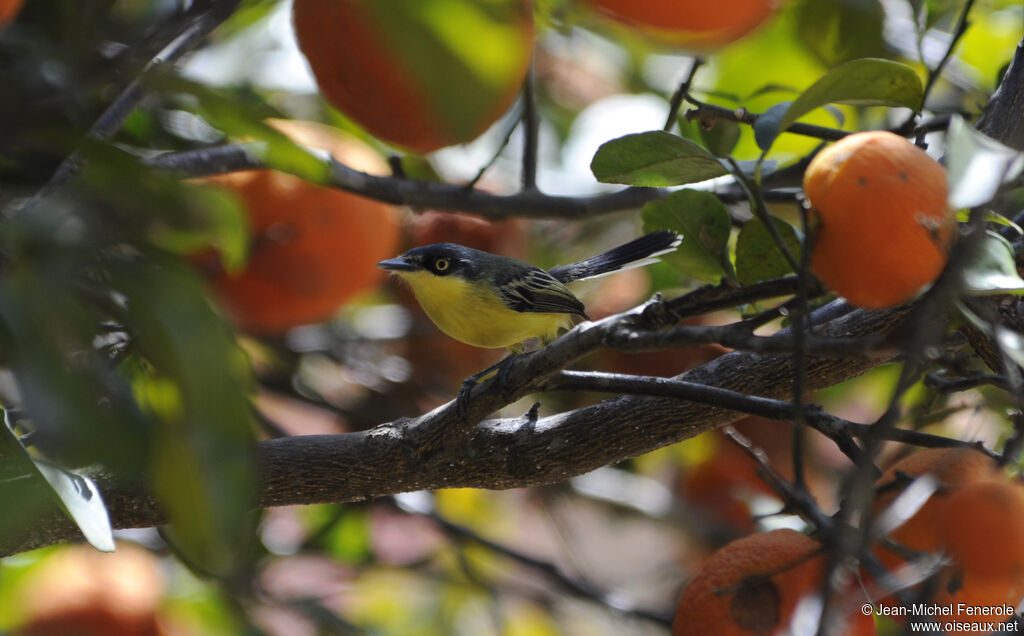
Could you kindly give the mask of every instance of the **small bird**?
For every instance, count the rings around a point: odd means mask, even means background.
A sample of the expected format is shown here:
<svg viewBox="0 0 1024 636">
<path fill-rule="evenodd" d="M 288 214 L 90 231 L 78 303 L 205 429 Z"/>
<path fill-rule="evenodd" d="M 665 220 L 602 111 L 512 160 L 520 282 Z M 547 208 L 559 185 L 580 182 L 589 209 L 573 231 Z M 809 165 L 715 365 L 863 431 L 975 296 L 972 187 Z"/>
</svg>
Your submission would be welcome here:
<svg viewBox="0 0 1024 636">
<path fill-rule="evenodd" d="M 395 258 L 379 262 L 378 267 L 393 273 L 409 284 L 418 301 L 432 321 L 446 334 L 459 341 L 482 348 L 509 348 L 514 354 L 523 352 L 527 341 L 535 338 L 544 343 L 554 339 L 562 328 L 571 328 L 575 315 L 589 321 L 584 305 L 565 284 L 654 263 L 653 257 L 675 250 L 683 238 L 678 233 L 666 230 L 651 233 L 583 261 L 546 270 L 509 257 L 494 254 L 451 243 L 439 243 L 415 248 Z"/>
</svg>

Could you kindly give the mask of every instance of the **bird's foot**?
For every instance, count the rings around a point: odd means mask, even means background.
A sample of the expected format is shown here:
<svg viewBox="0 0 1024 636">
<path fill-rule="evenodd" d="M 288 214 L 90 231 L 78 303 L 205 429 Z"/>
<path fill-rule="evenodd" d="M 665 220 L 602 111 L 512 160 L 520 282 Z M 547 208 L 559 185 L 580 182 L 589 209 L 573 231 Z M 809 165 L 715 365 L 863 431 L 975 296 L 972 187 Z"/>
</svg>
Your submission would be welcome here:
<svg viewBox="0 0 1024 636">
<path fill-rule="evenodd" d="M 468 408 L 473 392 L 477 386 L 491 380 L 496 383 L 501 393 L 502 397 L 506 402 L 511 401 L 511 396 L 507 390 L 506 379 L 510 366 L 509 362 L 518 355 L 512 354 L 481 371 L 464 379 L 456 399 L 456 407 L 457 413 L 462 420 L 468 422 Z"/>
</svg>

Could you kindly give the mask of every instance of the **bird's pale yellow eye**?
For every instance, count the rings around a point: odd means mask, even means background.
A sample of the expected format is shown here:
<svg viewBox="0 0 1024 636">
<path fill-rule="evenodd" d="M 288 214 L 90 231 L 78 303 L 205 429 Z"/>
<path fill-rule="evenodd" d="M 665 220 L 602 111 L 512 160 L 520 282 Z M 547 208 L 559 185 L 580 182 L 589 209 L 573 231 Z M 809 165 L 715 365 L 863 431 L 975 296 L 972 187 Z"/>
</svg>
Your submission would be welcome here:
<svg viewBox="0 0 1024 636">
<path fill-rule="evenodd" d="M 449 259 L 445 258 L 438 258 L 434 263 L 434 270 L 439 273 L 447 271 L 450 267 L 450 263 Z"/>
</svg>

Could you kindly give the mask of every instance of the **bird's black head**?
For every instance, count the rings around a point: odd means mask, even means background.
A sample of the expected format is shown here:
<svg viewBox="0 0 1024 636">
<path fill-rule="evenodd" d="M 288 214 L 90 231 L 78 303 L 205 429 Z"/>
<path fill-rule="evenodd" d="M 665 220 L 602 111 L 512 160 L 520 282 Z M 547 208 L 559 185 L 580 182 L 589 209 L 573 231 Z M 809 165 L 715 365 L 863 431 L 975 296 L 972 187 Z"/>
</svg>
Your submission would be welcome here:
<svg viewBox="0 0 1024 636">
<path fill-rule="evenodd" d="M 398 257 L 379 262 L 377 266 L 383 269 L 397 273 L 419 271 L 426 271 L 438 276 L 458 275 L 470 279 L 482 261 L 478 256 L 483 253 L 476 250 L 452 243 L 438 243 L 415 248 Z"/>
</svg>

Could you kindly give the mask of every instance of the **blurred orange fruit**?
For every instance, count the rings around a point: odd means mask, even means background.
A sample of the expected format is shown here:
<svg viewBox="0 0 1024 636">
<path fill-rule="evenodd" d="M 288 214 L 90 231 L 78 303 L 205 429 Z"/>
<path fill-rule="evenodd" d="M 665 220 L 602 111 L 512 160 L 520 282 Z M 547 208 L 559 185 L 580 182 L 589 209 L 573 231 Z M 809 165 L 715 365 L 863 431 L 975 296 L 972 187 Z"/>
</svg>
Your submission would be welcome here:
<svg viewBox="0 0 1024 636">
<path fill-rule="evenodd" d="M 907 456 L 889 466 L 876 482 L 876 497 L 873 505 L 876 514 L 888 507 L 912 480 L 928 474 L 939 482 L 939 489 L 908 519 L 890 533 L 889 538 L 913 550 L 924 552 L 936 552 L 943 543 L 940 526 L 942 513 L 942 502 L 952 489 L 971 483 L 997 477 L 998 473 L 994 460 L 980 451 L 969 449 L 938 448 L 921 450 Z M 905 563 L 903 558 L 881 546 L 876 552 L 883 565 L 891 570 Z"/>
<path fill-rule="evenodd" d="M 824 149 L 809 164 L 803 179 L 804 192 L 815 216 L 811 269 L 823 283 L 854 305 L 869 308 L 882 308 L 902 304 L 937 278 L 946 263 L 947 251 L 954 235 L 955 220 L 947 205 L 947 179 L 945 169 L 922 150 L 904 138 L 886 131 L 872 131 L 850 135 Z"/>
<path fill-rule="evenodd" d="M 20 9 L 22 4 L 22 0 L 0 0 L 0 27 L 14 19 Z"/>
<path fill-rule="evenodd" d="M 889 538 L 903 546 L 922 553 L 943 553 L 952 560 L 939 574 L 937 594 L 928 601 L 937 605 L 952 606 L 951 620 L 960 624 L 994 619 L 957 613 L 960 604 L 983 607 L 1016 606 L 1024 596 L 1024 484 L 1006 480 L 993 459 L 978 451 L 965 449 L 931 449 L 917 452 L 893 464 L 877 482 L 878 492 L 874 505 L 876 513 L 889 506 L 905 485 L 906 477 L 916 478 L 928 473 L 939 482 L 938 489 L 913 515 L 889 534 Z M 874 550 L 880 561 L 891 570 L 905 564 L 904 559 L 883 545 Z M 887 597 L 882 604 L 894 605 L 899 601 Z"/>
<path fill-rule="evenodd" d="M 716 48 L 730 43 L 748 34 L 770 18 L 781 4 L 781 0 L 722 0 L 713 3 L 700 0 L 588 0 L 595 6 L 614 19 L 655 33 L 685 45 L 700 48 Z"/>
<path fill-rule="evenodd" d="M 317 186 L 292 175 L 266 170 L 235 173 L 204 180 L 234 190 L 245 204 L 253 237 L 248 261 L 241 272 L 214 271 L 211 280 L 217 296 L 229 317 L 244 331 L 266 335 L 280 334 L 292 327 L 325 319 L 343 303 L 378 284 L 383 276 L 375 263 L 396 253 L 400 237 L 399 214 L 392 206 L 331 188 Z M 331 128 L 309 122 L 285 121 L 274 124 L 298 143 L 327 150 L 351 167 L 369 172 L 387 173 L 386 163 L 365 145 Z"/>
<path fill-rule="evenodd" d="M 115 553 L 105 554 L 83 545 L 64 547 L 28 571 L 16 590 L 19 611 L 26 617 L 21 625 L 12 632 L 17 636 L 156 636 L 167 633 L 159 619 L 158 610 L 164 589 L 164 582 L 157 559 L 147 550 L 128 543 L 119 543 Z"/>
<path fill-rule="evenodd" d="M 526 240 L 522 222 L 516 219 L 494 221 L 470 214 L 433 211 L 428 211 L 414 215 L 409 224 L 410 241 L 413 246 L 420 246 L 435 243 L 450 242 L 485 251 L 520 258 L 525 258 Z"/>
<path fill-rule="evenodd" d="M 1019 483 L 1000 481 L 983 481 L 967 484 L 950 495 L 944 503 L 941 529 L 944 548 L 953 561 L 953 576 L 935 602 L 957 604 L 961 603 L 982 607 L 1017 606 L 1024 597 L 1024 487 Z M 973 622 L 992 617 L 958 616 L 959 622 Z"/>
<path fill-rule="evenodd" d="M 449 0 L 443 3 L 414 0 L 294 0 L 293 16 L 296 38 L 326 100 L 382 141 L 423 153 L 475 139 L 503 115 L 518 94 L 530 64 L 534 34 L 532 4 L 529 0 L 493 0 L 482 4 L 475 0 Z"/>
<path fill-rule="evenodd" d="M 790 621 L 798 604 L 804 597 L 820 593 L 824 579 L 826 560 L 820 543 L 794 530 L 782 529 L 746 537 L 733 541 L 711 555 L 704 563 L 683 592 L 673 624 L 673 636 L 732 636 L 773 635 L 790 633 Z M 847 616 L 846 626 L 840 633 L 847 636 L 876 635 L 873 616 L 860 613 L 858 603 L 856 612 Z"/>
</svg>

